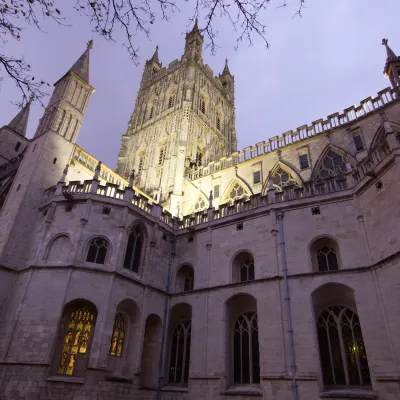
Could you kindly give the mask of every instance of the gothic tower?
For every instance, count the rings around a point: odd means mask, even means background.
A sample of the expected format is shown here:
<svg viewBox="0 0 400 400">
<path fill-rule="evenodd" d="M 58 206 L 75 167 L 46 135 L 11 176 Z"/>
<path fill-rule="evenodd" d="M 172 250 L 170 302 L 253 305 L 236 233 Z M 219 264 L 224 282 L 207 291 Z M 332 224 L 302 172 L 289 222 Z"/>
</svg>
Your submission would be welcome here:
<svg viewBox="0 0 400 400">
<path fill-rule="evenodd" d="M 384 71 L 385 76 L 388 76 L 390 80 L 393 87 L 400 88 L 400 57 L 398 57 L 388 45 L 388 39 L 383 39 L 382 42 L 386 49 L 387 54 L 387 58 L 385 66 Z"/>
<path fill-rule="evenodd" d="M 126 178 L 134 168 L 136 175 L 135 185 L 155 197 L 161 190 L 164 204 L 175 216 L 179 211 L 179 204 L 182 198 L 186 171 L 190 169 L 196 169 L 208 163 L 229 155 L 237 149 L 235 125 L 234 90 L 234 79 L 226 63 L 223 73 L 216 77 L 210 67 L 203 62 L 202 46 L 204 40 L 196 21 L 194 27 L 186 36 L 184 52 L 180 60 L 175 60 L 165 67 L 160 63 L 157 48 L 152 58 L 146 61 L 143 75 L 135 106 L 126 132 L 123 136 L 117 164 L 117 172 Z"/>
<path fill-rule="evenodd" d="M 29 246 L 36 220 L 38 206 L 43 202 L 45 190 L 53 186 L 60 178 L 66 165 L 70 162 L 73 152 L 75 143 L 90 97 L 94 90 L 89 83 L 89 52 L 93 43 L 89 42 L 86 50 L 78 60 L 64 76 L 54 84 L 55 88 L 35 135 L 25 150 L 24 155 L 0 214 L 0 265 L 12 268 L 22 268 L 26 260 L 24 254 Z M 17 126 L 21 134 L 25 132 L 24 117 Z M 27 109 L 24 114 L 27 119 Z"/>
</svg>

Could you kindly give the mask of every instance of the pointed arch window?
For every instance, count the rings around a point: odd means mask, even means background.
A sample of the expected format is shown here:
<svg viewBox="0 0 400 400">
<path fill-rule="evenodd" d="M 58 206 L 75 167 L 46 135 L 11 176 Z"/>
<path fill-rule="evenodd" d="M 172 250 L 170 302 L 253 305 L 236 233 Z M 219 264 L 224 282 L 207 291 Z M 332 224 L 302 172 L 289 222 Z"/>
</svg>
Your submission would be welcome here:
<svg viewBox="0 0 400 400">
<path fill-rule="evenodd" d="M 166 146 L 165 144 L 161 146 L 159 150 L 159 154 L 158 165 L 163 165 L 164 161 L 165 161 L 166 151 Z"/>
<path fill-rule="evenodd" d="M 153 105 L 151 105 L 149 111 L 148 120 L 149 118 L 149 120 L 153 118 L 155 109 L 155 106 Z"/>
<path fill-rule="evenodd" d="M 204 198 L 203 197 L 199 197 L 195 204 L 194 209 L 195 212 L 201 211 L 205 209 L 206 207 L 206 202 Z"/>
<path fill-rule="evenodd" d="M 138 167 L 138 174 L 136 175 L 140 176 L 141 175 L 143 171 L 144 163 L 145 154 L 143 153 L 142 152 L 139 156 Z"/>
<path fill-rule="evenodd" d="M 283 191 L 283 187 L 294 185 L 298 186 L 298 183 L 292 175 L 288 172 L 282 168 L 279 168 L 274 172 L 273 177 L 273 183 L 275 187 L 279 192 Z"/>
<path fill-rule="evenodd" d="M 140 225 L 135 225 L 131 230 L 129 234 L 127 246 L 124 261 L 123 267 L 133 272 L 138 273 L 140 268 L 143 250 L 144 242 L 144 231 Z"/>
<path fill-rule="evenodd" d="M 176 92 L 172 92 L 174 93 L 171 93 L 168 99 L 168 109 L 174 107 L 176 99 Z"/>
<path fill-rule="evenodd" d="M 67 311 L 64 315 L 64 325 L 66 328 L 63 334 L 63 340 L 60 360 L 57 369 L 57 374 L 62 375 L 76 375 L 83 372 L 84 363 L 86 358 L 85 355 L 90 347 L 90 343 L 93 331 L 95 319 L 95 311 L 83 304 L 82 304 Z"/>
<path fill-rule="evenodd" d="M 237 182 L 231 189 L 229 193 L 229 199 L 232 201 L 242 198 L 242 197 L 247 196 L 247 192 L 245 190 L 242 185 L 241 185 Z"/>
<path fill-rule="evenodd" d="M 92 239 L 89 243 L 86 260 L 88 262 L 100 264 L 104 264 L 106 259 L 107 251 L 108 247 L 108 243 L 106 239 L 97 237 L 97 238 Z"/>
<path fill-rule="evenodd" d="M 320 273 L 321 272 L 329 271 L 338 270 L 338 262 L 336 252 L 334 248 L 325 246 L 320 248 L 317 251 L 317 260 Z"/>
<path fill-rule="evenodd" d="M 254 262 L 252 258 L 248 258 L 248 259 L 243 260 L 240 267 L 240 282 L 244 282 L 248 281 L 253 280 L 255 279 L 254 266 Z"/>
<path fill-rule="evenodd" d="M 360 386 L 371 385 L 371 380 L 369 370 L 368 362 L 359 319 L 356 313 L 348 307 L 341 305 L 334 305 L 323 310 L 318 317 L 317 324 L 319 347 L 324 384 L 327 386 Z"/>
<path fill-rule="evenodd" d="M 191 319 L 185 319 L 178 322 L 174 330 L 172 337 L 170 362 L 169 373 L 169 382 L 171 383 L 184 385 L 188 383 L 190 355 L 191 327 Z"/>
<path fill-rule="evenodd" d="M 201 95 L 200 98 L 200 102 L 199 107 L 201 112 L 204 114 L 206 113 L 206 99 L 204 95 Z"/>
<path fill-rule="evenodd" d="M 203 155 L 203 154 L 200 148 L 197 148 L 196 157 L 196 166 L 199 167 L 202 165 Z"/>
<path fill-rule="evenodd" d="M 330 150 L 325 156 L 322 162 L 318 172 L 317 179 L 321 180 L 329 178 L 334 177 L 341 179 L 345 178 L 344 177 L 344 173 L 346 172 L 346 168 L 345 163 L 343 157 L 334 151 Z"/>
<path fill-rule="evenodd" d="M 220 112 L 217 112 L 216 117 L 216 126 L 217 130 L 221 130 L 222 121 L 222 117 Z"/>
<path fill-rule="evenodd" d="M 126 315 L 118 311 L 115 316 L 113 330 L 110 347 L 109 354 L 111 356 L 121 357 L 123 352 L 125 338 L 126 336 L 127 323 L 127 319 Z"/>
<path fill-rule="evenodd" d="M 252 384 L 260 382 L 260 368 L 259 353 L 258 330 L 257 316 L 256 312 L 245 312 L 239 316 L 234 325 L 233 339 L 234 383 L 237 384 Z"/>
</svg>

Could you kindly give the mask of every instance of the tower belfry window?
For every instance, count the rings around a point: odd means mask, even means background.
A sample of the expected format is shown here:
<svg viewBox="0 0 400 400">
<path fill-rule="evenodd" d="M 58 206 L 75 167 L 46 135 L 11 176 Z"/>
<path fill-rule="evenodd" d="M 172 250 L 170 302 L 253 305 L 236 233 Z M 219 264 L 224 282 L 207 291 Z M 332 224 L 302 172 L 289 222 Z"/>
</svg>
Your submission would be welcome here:
<svg viewBox="0 0 400 400">
<path fill-rule="evenodd" d="M 205 114 L 206 108 L 206 102 L 204 96 L 201 96 L 200 101 L 200 111 L 204 114 Z"/>
<path fill-rule="evenodd" d="M 168 101 L 168 108 L 172 108 L 175 104 L 175 100 L 176 94 L 174 93 L 170 95 Z"/>
<path fill-rule="evenodd" d="M 198 167 L 202 165 L 202 159 L 203 155 L 200 149 L 197 149 L 196 158 L 196 166 L 198 166 Z"/>
<path fill-rule="evenodd" d="M 159 156 L 158 165 L 162 165 L 164 163 L 165 159 L 165 155 L 166 149 L 165 145 L 160 148 Z"/>
<path fill-rule="evenodd" d="M 217 113 L 216 120 L 216 127 L 219 131 L 221 128 L 221 117 L 219 113 Z"/>
<path fill-rule="evenodd" d="M 149 119 L 152 119 L 154 115 L 154 106 L 153 104 L 150 108 L 149 115 Z"/>
<path fill-rule="evenodd" d="M 144 155 L 142 154 L 139 159 L 138 168 L 138 175 L 140 176 L 143 170 L 144 160 Z"/>
</svg>

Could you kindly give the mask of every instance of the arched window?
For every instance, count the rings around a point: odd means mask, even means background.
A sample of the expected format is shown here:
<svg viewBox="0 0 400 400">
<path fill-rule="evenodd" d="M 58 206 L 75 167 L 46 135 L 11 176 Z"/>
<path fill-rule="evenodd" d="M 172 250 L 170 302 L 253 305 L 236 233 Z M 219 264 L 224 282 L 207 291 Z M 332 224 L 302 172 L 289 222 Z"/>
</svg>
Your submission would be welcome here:
<svg viewBox="0 0 400 400">
<path fill-rule="evenodd" d="M 57 374 L 62 375 L 80 375 L 85 371 L 88 353 L 89 353 L 94 327 L 96 315 L 95 307 L 89 304 L 80 303 L 73 307 L 68 307 L 65 309 L 62 321 L 61 334 L 62 338 L 61 353 L 57 367 Z"/>
<path fill-rule="evenodd" d="M 149 118 L 149 120 L 153 118 L 154 114 L 155 107 L 153 106 L 155 105 L 151 105 L 149 111 L 148 120 Z"/>
<path fill-rule="evenodd" d="M 233 201 L 242 198 L 246 193 L 245 189 L 238 183 L 236 183 L 231 189 L 229 196 L 230 200 Z"/>
<path fill-rule="evenodd" d="M 366 352 L 363 340 L 359 318 L 355 312 L 348 307 L 341 305 L 336 305 L 325 308 L 318 317 L 317 324 L 320 356 L 324 383 L 326 386 L 332 385 L 336 386 L 349 385 L 362 386 L 367 385 L 371 385 L 371 381 Z"/>
<path fill-rule="evenodd" d="M 254 260 L 251 254 L 247 252 L 240 252 L 234 259 L 232 264 L 233 282 L 244 282 L 254 280 L 255 278 Z"/>
<path fill-rule="evenodd" d="M 113 330 L 109 352 L 110 356 L 114 356 L 121 357 L 123 351 L 126 334 L 127 324 L 127 319 L 125 315 L 121 312 L 117 312 L 115 316 Z"/>
<path fill-rule="evenodd" d="M 203 154 L 201 150 L 201 149 L 198 148 L 196 154 L 196 166 L 199 167 L 202 165 Z"/>
<path fill-rule="evenodd" d="M 173 93 L 171 93 L 168 99 L 168 108 L 170 108 L 174 107 L 175 104 L 176 94 L 174 91 Z"/>
<path fill-rule="evenodd" d="M 140 268 L 142 256 L 144 241 L 144 231 L 140 224 L 138 224 L 132 228 L 129 234 L 127 246 L 125 256 L 123 267 L 138 274 Z"/>
<path fill-rule="evenodd" d="M 259 346 L 258 337 L 258 331 L 257 316 L 256 312 L 246 312 L 239 316 L 234 325 L 234 334 L 233 344 L 234 352 L 233 356 L 234 366 L 234 384 L 251 384 L 260 382 Z"/>
<path fill-rule="evenodd" d="M 338 245 L 336 241 L 328 237 L 324 237 L 317 240 L 312 244 L 311 249 L 311 255 L 313 267 L 314 271 L 325 272 L 338 270 L 340 264 L 339 249 Z"/>
<path fill-rule="evenodd" d="M 281 192 L 283 189 L 283 187 L 294 185 L 298 186 L 298 182 L 295 179 L 290 173 L 285 170 L 281 168 L 278 168 L 273 174 L 273 183 L 277 191 Z"/>
<path fill-rule="evenodd" d="M 197 200 L 194 206 L 194 211 L 196 212 L 204 210 L 206 207 L 207 206 L 206 201 L 204 198 L 205 197 L 200 196 Z"/>
<path fill-rule="evenodd" d="M 159 153 L 158 165 L 162 165 L 163 164 L 165 160 L 166 150 L 166 145 L 162 145 L 160 148 Z"/>
<path fill-rule="evenodd" d="M 326 179 L 331 177 L 335 177 L 340 179 L 344 178 L 344 174 L 346 171 L 346 166 L 343 157 L 334 151 L 330 150 L 325 156 L 322 162 L 318 171 L 317 178 L 318 180 Z"/>
<path fill-rule="evenodd" d="M 137 176 L 140 176 L 143 170 L 144 162 L 144 154 L 142 153 L 139 157 L 138 167 L 138 171 Z"/>
<path fill-rule="evenodd" d="M 71 241 L 68 236 L 64 235 L 60 235 L 52 240 L 45 257 L 47 261 L 65 261 L 68 259 L 71 249 Z"/>
<path fill-rule="evenodd" d="M 200 110 L 204 115 L 206 111 L 206 99 L 204 95 L 201 95 L 200 98 L 200 102 L 199 106 Z"/>
<path fill-rule="evenodd" d="M 100 264 L 104 264 L 106 259 L 108 244 L 107 240 L 103 238 L 97 237 L 98 238 L 93 238 L 89 243 L 89 245 L 86 260 L 88 262 Z"/>
<path fill-rule="evenodd" d="M 190 355 L 191 327 L 191 319 L 183 319 L 177 323 L 173 331 L 171 346 L 171 352 L 169 372 L 169 382 L 175 384 L 187 384 L 188 382 Z"/>
<path fill-rule="evenodd" d="M 185 265 L 178 270 L 176 281 L 176 291 L 179 292 L 185 292 L 192 291 L 194 286 L 194 272 L 193 268 L 189 265 Z"/>
<path fill-rule="evenodd" d="M 222 118 L 221 113 L 219 112 L 217 112 L 216 117 L 216 126 L 217 130 L 221 130 Z"/>
</svg>

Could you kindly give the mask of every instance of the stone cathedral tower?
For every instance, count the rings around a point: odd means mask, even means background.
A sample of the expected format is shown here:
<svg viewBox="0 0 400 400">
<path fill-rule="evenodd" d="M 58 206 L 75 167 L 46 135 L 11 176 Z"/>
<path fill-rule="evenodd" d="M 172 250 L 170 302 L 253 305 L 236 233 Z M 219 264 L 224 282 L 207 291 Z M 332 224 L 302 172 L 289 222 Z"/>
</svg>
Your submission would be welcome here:
<svg viewBox="0 0 400 400">
<path fill-rule="evenodd" d="M 168 67 L 163 67 L 158 55 L 158 46 L 151 59 L 146 62 L 142 79 L 134 110 L 126 133 L 123 137 L 117 163 L 117 173 L 127 178 L 134 168 L 136 175 L 135 184 L 149 194 L 155 196 L 161 192 L 164 205 L 175 215 L 179 210 L 182 199 L 185 173 L 188 169 L 195 168 L 228 155 L 237 150 L 234 101 L 234 79 L 229 70 L 227 61 L 222 74 L 215 78 L 210 67 L 204 63 L 202 54 L 203 38 L 196 22 L 192 30 L 187 34 L 184 53 L 181 59 L 171 62 Z"/>
</svg>

